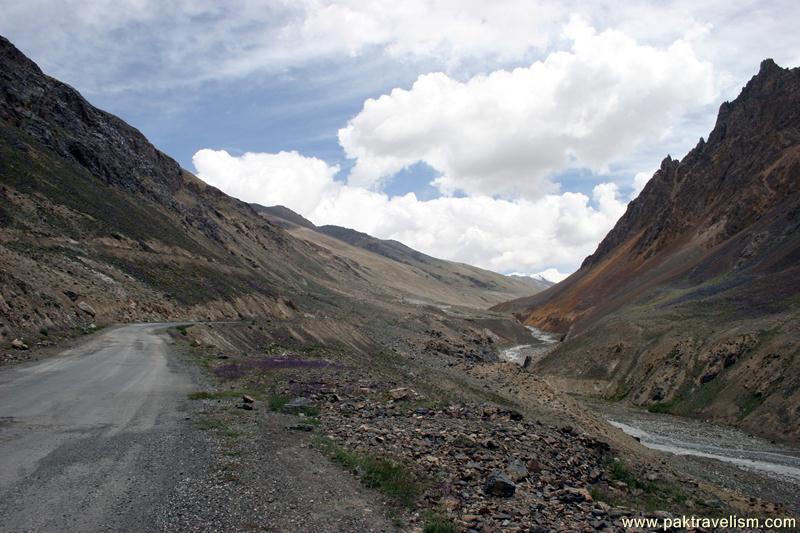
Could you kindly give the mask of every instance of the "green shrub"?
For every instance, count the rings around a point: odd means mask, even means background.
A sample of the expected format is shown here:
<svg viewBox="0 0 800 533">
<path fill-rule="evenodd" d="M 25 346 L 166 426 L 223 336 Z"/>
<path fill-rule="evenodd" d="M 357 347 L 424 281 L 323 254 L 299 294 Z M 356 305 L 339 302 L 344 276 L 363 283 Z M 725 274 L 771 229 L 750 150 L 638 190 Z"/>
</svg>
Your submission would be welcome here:
<svg viewBox="0 0 800 533">
<path fill-rule="evenodd" d="M 274 396 L 269 398 L 268 402 L 268 406 L 269 410 L 274 411 L 280 411 L 289 400 L 286 396 Z"/>
<path fill-rule="evenodd" d="M 336 463 L 359 474 L 362 482 L 368 488 L 377 489 L 388 496 L 397 503 L 407 507 L 412 506 L 422 492 L 421 484 L 411 470 L 402 462 L 385 456 L 367 455 L 346 449 L 334 443 L 328 439 L 321 439 L 321 445 L 332 460 Z"/>
<path fill-rule="evenodd" d="M 215 400 L 233 398 L 239 397 L 243 395 L 242 391 L 229 390 L 224 391 L 200 391 L 188 394 L 188 398 L 191 400 Z"/>
<path fill-rule="evenodd" d="M 457 533 L 457 529 L 454 523 L 445 516 L 440 513 L 429 512 L 424 520 L 424 527 L 423 529 L 424 533 Z"/>
</svg>

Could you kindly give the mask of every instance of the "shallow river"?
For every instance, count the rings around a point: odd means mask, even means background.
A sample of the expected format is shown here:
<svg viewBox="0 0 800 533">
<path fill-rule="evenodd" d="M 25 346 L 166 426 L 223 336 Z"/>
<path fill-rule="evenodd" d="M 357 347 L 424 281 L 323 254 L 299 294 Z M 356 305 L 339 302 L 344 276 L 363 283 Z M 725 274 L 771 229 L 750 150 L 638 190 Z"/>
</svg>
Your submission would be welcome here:
<svg viewBox="0 0 800 533">
<path fill-rule="evenodd" d="M 776 482 L 789 484 L 800 489 L 800 449 L 785 447 L 745 433 L 739 430 L 691 419 L 662 414 L 651 413 L 622 405 L 591 401 L 589 405 L 605 417 L 609 423 L 636 438 L 646 447 L 673 454 L 722 461 Z M 528 355 L 534 362 L 553 350 L 559 341 L 559 337 L 528 326 L 531 333 L 531 343 L 508 348 L 500 353 L 500 359 L 513 362 L 522 365 Z"/>
<path fill-rule="evenodd" d="M 697 456 L 731 463 L 742 469 L 758 473 L 779 481 L 791 483 L 800 487 L 800 450 L 778 445 L 733 428 L 720 426 L 698 420 L 682 418 L 664 414 L 656 414 L 637 410 L 617 405 L 594 405 L 610 423 L 630 435 L 638 438 L 643 445 L 658 450 L 679 455 Z"/>
<path fill-rule="evenodd" d="M 531 356 L 533 363 L 551 351 L 559 341 L 559 336 L 542 331 L 536 328 L 525 326 L 531 333 L 531 339 L 529 344 L 518 345 L 504 350 L 499 354 L 499 359 L 512 362 L 522 365 L 527 356 Z"/>
</svg>

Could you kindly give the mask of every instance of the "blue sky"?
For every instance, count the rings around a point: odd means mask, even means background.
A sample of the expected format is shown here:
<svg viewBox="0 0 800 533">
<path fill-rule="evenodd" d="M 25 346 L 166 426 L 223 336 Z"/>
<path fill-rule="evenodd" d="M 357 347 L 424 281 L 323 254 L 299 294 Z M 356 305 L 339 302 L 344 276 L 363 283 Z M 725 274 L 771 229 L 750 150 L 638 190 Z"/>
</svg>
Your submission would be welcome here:
<svg viewBox="0 0 800 533">
<path fill-rule="evenodd" d="M 245 201 L 287 205 L 319 224 L 335 223 L 404 242 L 427 253 L 508 273 L 571 273 L 595 247 L 668 153 L 679 158 L 712 128 L 719 103 L 735 96 L 765 56 L 791 68 L 800 64 L 800 38 L 792 25 L 800 13 L 795 2 L 628 2 L 561 2 L 514 0 L 495 3 L 447 0 L 371 1 L 172 1 L 128 0 L 95 2 L 31 0 L 5 3 L 0 31 L 50 74 L 73 85 L 99 107 L 115 113 L 144 132 L 154 144 L 208 182 Z"/>
</svg>

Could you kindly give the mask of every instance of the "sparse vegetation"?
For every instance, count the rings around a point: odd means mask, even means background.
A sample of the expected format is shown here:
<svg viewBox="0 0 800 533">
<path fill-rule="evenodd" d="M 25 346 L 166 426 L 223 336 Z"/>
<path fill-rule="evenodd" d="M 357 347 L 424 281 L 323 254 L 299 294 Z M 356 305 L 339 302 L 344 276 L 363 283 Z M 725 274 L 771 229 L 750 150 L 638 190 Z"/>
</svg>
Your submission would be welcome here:
<svg viewBox="0 0 800 533">
<path fill-rule="evenodd" d="M 458 531 L 454 523 L 444 515 L 440 513 L 429 511 L 424 518 L 424 533 L 455 533 Z"/>
<path fill-rule="evenodd" d="M 658 403 L 655 403 L 648 406 L 647 410 L 652 413 L 670 413 L 673 406 L 673 402 L 662 402 Z"/>
<path fill-rule="evenodd" d="M 274 411 L 280 411 L 289 400 L 289 398 L 281 395 L 276 395 L 278 396 L 273 396 L 268 399 L 268 406 L 269 410 Z"/>
<path fill-rule="evenodd" d="M 385 456 L 365 455 L 343 448 L 329 439 L 321 438 L 316 441 L 323 450 L 334 462 L 358 475 L 363 485 L 369 488 L 377 489 L 392 499 L 395 503 L 407 507 L 411 506 L 422 493 L 422 484 L 410 469 L 400 461 Z M 435 531 L 447 531 L 445 530 L 431 530 Z"/>
<path fill-rule="evenodd" d="M 241 397 L 244 393 L 242 391 L 228 390 L 223 391 L 200 391 L 189 394 L 188 397 L 191 400 L 215 400 Z"/>
<path fill-rule="evenodd" d="M 621 492 L 597 486 L 588 488 L 593 499 L 605 502 L 613 506 L 626 506 L 645 511 L 651 511 L 667 509 L 678 512 L 688 511 L 690 506 L 689 498 L 683 487 L 677 482 L 665 480 L 648 481 L 640 479 L 637 473 L 623 461 L 618 459 L 610 460 L 606 464 L 610 480 L 623 482 L 631 492 Z"/>
</svg>

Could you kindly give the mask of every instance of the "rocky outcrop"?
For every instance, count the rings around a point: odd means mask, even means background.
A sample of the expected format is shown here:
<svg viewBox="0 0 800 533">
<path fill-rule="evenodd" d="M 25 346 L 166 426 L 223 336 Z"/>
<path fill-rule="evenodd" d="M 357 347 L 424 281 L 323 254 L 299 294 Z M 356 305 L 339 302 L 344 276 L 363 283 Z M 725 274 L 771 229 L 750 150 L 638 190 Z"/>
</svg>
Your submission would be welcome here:
<svg viewBox="0 0 800 533">
<path fill-rule="evenodd" d="M 796 339 L 800 284 L 800 69 L 784 69 L 767 59 L 735 100 L 721 105 L 714 130 L 681 160 L 667 156 L 654 176 L 594 252 L 570 278 L 552 288 L 530 298 L 498 306 L 514 313 L 527 324 L 567 334 L 567 342 L 542 363 L 541 370 L 551 371 L 563 378 L 607 383 L 600 393 L 615 397 L 625 397 L 647 405 L 666 402 L 674 412 L 712 416 L 788 438 L 800 438 L 795 429 L 800 425 L 800 394 L 795 372 L 782 376 L 782 386 L 757 399 L 742 387 L 746 376 L 733 369 L 745 358 L 762 356 L 767 344 L 789 344 Z M 736 344 L 742 335 L 763 340 L 727 357 L 719 346 Z M 752 400 L 737 400 L 735 408 L 724 408 L 715 402 L 747 396 Z M 793 367 L 791 349 L 778 353 L 780 360 Z M 672 347 L 687 343 L 695 348 L 688 353 L 673 351 Z M 622 340 L 626 343 L 624 349 L 608 351 Z M 757 423 L 769 413 L 770 424 Z"/>
</svg>

